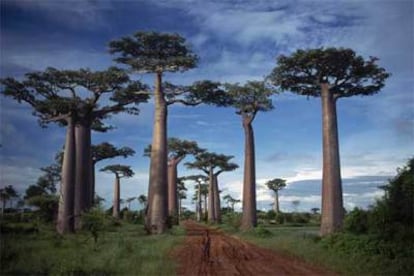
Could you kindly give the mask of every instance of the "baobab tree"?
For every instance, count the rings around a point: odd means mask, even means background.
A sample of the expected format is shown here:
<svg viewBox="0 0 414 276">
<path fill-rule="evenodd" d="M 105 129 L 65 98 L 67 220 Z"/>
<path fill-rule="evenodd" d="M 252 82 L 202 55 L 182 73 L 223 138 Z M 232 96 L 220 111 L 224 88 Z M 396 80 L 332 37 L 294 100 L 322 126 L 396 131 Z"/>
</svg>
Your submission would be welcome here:
<svg viewBox="0 0 414 276">
<path fill-rule="evenodd" d="M 177 186 L 177 168 L 179 164 L 187 155 L 192 154 L 194 155 L 204 151 L 204 149 L 199 148 L 198 144 L 194 141 L 182 140 L 178 138 L 168 138 L 168 199 L 168 214 L 173 221 L 171 222 L 174 224 L 178 224 L 178 209 Z M 148 145 L 144 152 L 144 156 L 151 156 L 151 145 Z"/>
<path fill-rule="evenodd" d="M 88 69 L 72 70 L 58 70 L 54 68 L 48 68 L 42 72 L 28 73 L 22 81 L 11 78 L 2 79 L 1 83 L 4 87 L 3 94 L 14 99 L 19 102 L 24 102 L 32 106 L 34 115 L 38 117 L 42 125 L 53 122 L 66 126 L 66 136 L 62 169 L 62 177 L 60 193 L 57 229 L 59 233 L 74 232 L 76 222 L 76 228 L 80 227 L 80 213 L 92 205 L 89 197 L 91 186 L 91 130 L 95 122 L 100 121 L 112 113 L 127 112 L 137 115 L 138 109 L 131 105 L 147 101 L 148 95 L 137 92 L 148 89 L 145 85 L 138 81 L 131 81 L 126 73 L 118 68 L 112 67 L 106 70 L 93 72 Z M 103 105 L 98 102 L 104 94 L 109 96 L 108 105 Z M 83 97 L 87 92 L 89 96 Z"/>
<path fill-rule="evenodd" d="M 8 185 L 3 188 L 0 188 L 0 199 L 2 202 L 2 216 L 4 213 L 4 211 L 6 207 L 7 202 L 12 200 L 13 198 L 17 198 L 18 196 L 18 194 L 12 185 Z"/>
<path fill-rule="evenodd" d="M 208 221 L 212 223 L 221 223 L 220 205 L 220 201 L 218 185 L 218 176 L 222 173 L 226 171 L 232 171 L 238 168 L 237 164 L 229 162 L 234 156 L 226 156 L 226 155 L 207 152 L 203 152 L 195 156 L 195 161 L 190 163 L 186 163 L 186 166 L 190 169 L 198 169 L 202 171 L 208 175 L 209 181 L 209 189 L 208 193 L 209 197 L 208 204 Z"/>
<path fill-rule="evenodd" d="M 228 206 L 231 210 L 233 213 L 235 209 L 234 210 L 234 205 L 237 203 L 241 202 L 241 200 L 233 198 L 230 194 L 228 194 L 223 197 L 223 200 L 225 200 Z"/>
<path fill-rule="evenodd" d="M 186 193 L 187 189 L 184 182 L 185 178 L 183 177 L 179 177 L 181 178 L 177 178 L 176 183 L 177 188 L 176 192 L 178 201 L 178 219 L 182 218 L 181 217 L 182 209 L 182 200 L 187 198 Z"/>
<path fill-rule="evenodd" d="M 155 79 L 154 99 L 155 107 L 153 134 L 151 153 L 150 169 L 148 193 L 148 208 L 146 216 L 146 229 L 150 229 L 151 234 L 163 234 L 167 228 L 168 203 L 167 182 L 167 107 L 172 104 L 178 103 L 192 106 L 210 102 L 214 103 L 222 99 L 224 94 L 217 83 L 206 81 L 197 82 L 190 86 L 184 86 L 178 87 L 167 83 L 163 84 L 162 80 L 164 72 L 182 72 L 195 67 L 199 59 L 186 44 L 185 39 L 177 34 L 149 32 L 138 32 L 131 36 L 109 42 L 110 52 L 116 55 L 115 61 L 127 65 L 134 71 L 140 73 L 155 73 Z"/>
<path fill-rule="evenodd" d="M 112 214 L 114 218 L 119 219 L 120 217 L 120 179 L 123 178 L 128 178 L 133 176 L 134 172 L 131 170 L 130 166 L 121 165 L 117 164 L 118 165 L 108 165 L 101 169 L 102 170 L 100 171 L 113 173 L 115 176 L 114 188 L 113 205 L 113 214 Z"/>
<path fill-rule="evenodd" d="M 255 163 L 255 150 L 254 133 L 252 123 L 259 111 L 263 112 L 271 110 L 273 107 L 270 97 L 275 92 L 262 81 L 250 81 L 242 86 L 238 84 L 227 84 L 226 87 L 228 96 L 231 98 L 232 104 L 236 110 L 236 114 L 240 115 L 242 119 L 242 124 L 244 131 L 245 142 L 244 155 L 244 167 L 242 217 L 241 229 L 247 230 L 257 226 L 256 207 L 256 186 Z"/>
<path fill-rule="evenodd" d="M 91 176 L 92 174 L 91 193 L 90 195 L 94 200 L 95 196 L 95 167 L 97 163 L 103 160 L 114 158 L 120 156 L 126 158 L 135 154 L 135 151 L 129 147 L 125 147 L 117 148 L 113 145 L 107 142 L 104 142 L 97 145 L 92 145 L 91 149 L 92 165 L 92 169 Z"/>
<path fill-rule="evenodd" d="M 147 196 L 146 196 L 143 194 L 142 194 L 138 196 L 137 199 L 140 205 L 144 207 L 142 208 L 145 209 L 147 205 Z"/>
<path fill-rule="evenodd" d="M 265 184 L 268 188 L 274 192 L 274 205 L 273 203 L 274 210 L 276 214 L 280 213 L 279 202 L 279 191 L 285 187 L 286 187 L 286 180 L 278 178 L 276 178 L 266 182 Z"/>
<path fill-rule="evenodd" d="M 208 179 L 209 178 L 204 175 L 198 174 L 200 175 L 194 175 L 186 176 L 185 179 L 187 180 L 191 180 L 195 182 L 196 182 L 197 186 L 196 191 L 196 215 L 197 221 L 201 221 L 202 217 L 202 184 L 206 182 L 207 182 Z"/>
<path fill-rule="evenodd" d="M 281 89 L 306 96 L 321 97 L 322 107 L 323 153 L 322 205 L 321 235 L 326 235 L 341 230 L 344 214 L 343 209 L 342 188 L 340 166 L 339 146 L 336 105 L 338 99 L 359 95 L 364 96 L 372 95 L 380 91 L 389 75 L 384 68 L 377 66 L 378 58 L 372 57 L 365 59 L 355 53 L 352 49 L 336 48 L 320 48 L 307 50 L 298 50 L 289 56 L 279 56 L 277 60 L 277 66 L 268 77 L 270 81 Z"/>
</svg>

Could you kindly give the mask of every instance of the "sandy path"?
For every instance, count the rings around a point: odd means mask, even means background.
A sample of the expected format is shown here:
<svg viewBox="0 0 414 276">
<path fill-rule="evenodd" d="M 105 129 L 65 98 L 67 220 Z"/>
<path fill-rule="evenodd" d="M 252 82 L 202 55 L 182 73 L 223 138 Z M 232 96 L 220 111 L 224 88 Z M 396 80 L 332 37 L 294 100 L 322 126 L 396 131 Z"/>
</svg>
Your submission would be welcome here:
<svg viewBox="0 0 414 276">
<path fill-rule="evenodd" d="M 187 220 L 184 224 L 187 232 L 187 236 L 184 245 L 177 249 L 173 255 L 178 260 L 179 266 L 177 272 L 178 275 L 186 275 L 190 276 L 201 275 L 253 275 L 257 276 L 266 275 L 335 275 L 335 273 L 329 272 L 312 266 L 292 257 L 284 256 L 270 250 L 262 248 L 224 234 L 218 230 L 214 230 Z"/>
</svg>

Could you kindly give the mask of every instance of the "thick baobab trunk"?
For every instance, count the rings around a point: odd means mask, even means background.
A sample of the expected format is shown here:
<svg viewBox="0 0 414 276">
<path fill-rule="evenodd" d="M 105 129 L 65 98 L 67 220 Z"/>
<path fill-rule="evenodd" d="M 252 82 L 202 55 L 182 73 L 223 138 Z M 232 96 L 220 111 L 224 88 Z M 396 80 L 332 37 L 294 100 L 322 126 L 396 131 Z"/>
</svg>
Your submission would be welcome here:
<svg viewBox="0 0 414 276">
<path fill-rule="evenodd" d="M 217 221 L 215 209 L 215 194 L 214 175 L 212 169 L 210 169 L 209 176 L 208 198 L 208 222 L 212 223 L 216 223 Z"/>
<path fill-rule="evenodd" d="M 218 176 L 217 174 L 213 174 L 214 195 L 214 206 L 215 218 L 217 223 L 221 223 L 221 208 L 219 191 L 218 184 Z"/>
<path fill-rule="evenodd" d="M 202 183 L 198 182 L 197 197 L 197 221 L 200 222 L 201 220 L 202 214 L 201 197 L 201 184 Z"/>
<path fill-rule="evenodd" d="M 255 165 L 254 134 L 250 118 L 243 118 L 243 126 L 245 134 L 245 151 L 244 170 L 243 193 L 243 211 L 241 229 L 247 230 L 257 226 L 256 207 L 256 188 Z"/>
<path fill-rule="evenodd" d="M 62 169 L 62 175 L 60 191 L 58 211 L 57 226 L 57 232 L 61 234 L 74 232 L 74 203 L 75 181 L 75 159 L 76 155 L 75 146 L 75 133 L 73 119 L 69 117 L 66 133 L 66 137 L 63 160 Z"/>
<path fill-rule="evenodd" d="M 279 198 L 278 191 L 275 191 L 275 196 L 274 209 L 275 213 L 279 214 L 280 212 L 279 202 Z"/>
<path fill-rule="evenodd" d="M 343 210 L 342 187 L 340 169 L 339 147 L 336 108 L 336 100 L 332 93 L 329 90 L 329 86 L 326 82 L 321 85 L 322 110 L 323 122 L 323 168 L 322 191 L 322 210 L 321 227 L 320 231 L 321 235 L 325 235 L 330 234 L 338 230 L 342 227 L 343 217 L 344 215 Z"/>
<path fill-rule="evenodd" d="M 91 185 L 90 181 L 91 179 L 90 175 L 91 161 L 91 132 L 90 125 L 86 122 L 82 122 L 77 124 L 75 128 L 76 152 L 76 172 L 74 212 L 75 218 L 75 229 L 81 229 L 81 218 L 82 212 L 88 210 L 91 206 L 90 201 Z"/>
<path fill-rule="evenodd" d="M 167 176 L 167 131 L 166 127 L 167 111 L 167 107 L 161 87 L 162 77 L 162 73 L 157 73 L 156 75 L 154 99 L 155 101 L 155 110 L 154 125 L 152 145 L 150 167 L 148 202 L 148 208 L 146 220 L 146 227 L 149 232 L 153 234 L 160 234 L 165 232 L 167 228 Z"/>
<path fill-rule="evenodd" d="M 172 224 L 177 225 L 178 225 L 178 207 L 177 186 L 177 165 L 178 165 L 175 160 L 169 160 L 168 165 L 168 214 L 172 220 Z"/>
<path fill-rule="evenodd" d="M 114 189 L 113 206 L 113 210 L 112 214 L 114 218 L 119 219 L 120 217 L 120 179 L 118 175 L 116 175 L 114 185 Z"/>
</svg>

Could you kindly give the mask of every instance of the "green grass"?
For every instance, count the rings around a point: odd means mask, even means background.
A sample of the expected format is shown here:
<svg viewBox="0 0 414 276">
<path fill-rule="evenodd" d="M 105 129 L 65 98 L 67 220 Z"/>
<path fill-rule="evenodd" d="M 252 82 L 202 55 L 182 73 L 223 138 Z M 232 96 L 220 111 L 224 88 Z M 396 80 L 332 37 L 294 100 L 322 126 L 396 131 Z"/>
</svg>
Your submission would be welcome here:
<svg viewBox="0 0 414 276">
<path fill-rule="evenodd" d="M 149 236 L 144 233 L 142 225 L 137 225 L 124 223 L 120 226 L 111 228 L 101 232 L 96 245 L 89 232 L 83 232 L 73 235 L 60 236 L 56 234 L 51 226 L 40 225 L 38 233 L 7 233 L 1 235 L 1 275 L 122 275 L 175 275 L 175 263 L 168 255 L 172 248 L 183 241 L 185 231 L 180 228 L 173 229 L 169 234 Z M 31 228 L 26 225 L 21 227 Z"/>
<path fill-rule="evenodd" d="M 340 234 L 326 238 L 321 239 L 318 235 L 319 228 L 314 226 L 291 227 L 281 226 L 260 226 L 254 230 L 246 232 L 238 232 L 236 235 L 259 246 L 271 249 L 286 255 L 290 255 L 298 257 L 311 264 L 319 266 L 346 275 L 414 275 L 412 269 L 411 260 L 402 258 L 387 258 L 377 252 L 380 245 L 374 244 L 368 236 L 358 236 L 347 234 Z"/>
</svg>

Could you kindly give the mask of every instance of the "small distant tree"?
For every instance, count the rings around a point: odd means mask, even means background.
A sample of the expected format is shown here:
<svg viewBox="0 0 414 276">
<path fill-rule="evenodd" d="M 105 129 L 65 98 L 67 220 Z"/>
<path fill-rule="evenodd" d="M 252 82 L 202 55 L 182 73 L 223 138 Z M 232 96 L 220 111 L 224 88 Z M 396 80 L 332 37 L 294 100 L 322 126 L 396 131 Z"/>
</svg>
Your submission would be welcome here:
<svg viewBox="0 0 414 276">
<path fill-rule="evenodd" d="M 177 178 L 177 190 L 176 190 L 178 201 L 178 218 L 181 218 L 182 210 L 182 200 L 187 198 L 186 192 L 187 190 L 184 183 L 185 178 L 183 177 L 179 177 L 181 178 Z"/>
<path fill-rule="evenodd" d="M 228 208 L 230 208 L 233 213 L 235 209 L 234 208 L 235 204 L 241 202 L 241 200 L 233 198 L 230 194 L 224 195 L 223 200 L 227 202 Z"/>
<path fill-rule="evenodd" d="M 226 171 L 232 171 L 238 168 L 237 164 L 230 162 L 233 156 L 226 156 L 226 155 L 207 152 L 203 152 L 195 156 L 195 161 L 190 163 L 186 163 L 187 168 L 192 169 L 198 169 L 202 171 L 207 174 L 209 179 L 208 204 L 208 221 L 212 223 L 221 223 L 220 205 L 220 201 L 218 183 L 217 179 L 220 174 Z"/>
<path fill-rule="evenodd" d="M 321 235 L 327 235 L 340 230 L 342 226 L 344 214 L 340 168 L 339 145 L 336 104 L 338 99 L 359 95 L 364 96 L 372 95 L 378 92 L 383 88 L 385 81 L 389 76 L 385 69 L 377 65 L 378 58 L 372 57 L 365 59 L 355 53 L 352 49 L 336 48 L 317 48 L 319 49 L 298 50 L 290 56 L 278 56 L 277 65 L 268 78 L 273 84 L 277 85 L 280 89 L 306 96 L 320 97 L 322 102 L 323 158 L 322 199 Z"/>
<path fill-rule="evenodd" d="M 146 208 L 147 204 L 147 199 L 146 195 L 145 195 L 142 194 L 138 196 L 137 199 L 140 205 L 143 206 L 144 210 Z"/>
<path fill-rule="evenodd" d="M 291 202 L 295 212 L 299 211 L 298 210 L 298 206 L 300 205 L 300 200 L 295 200 L 291 201 Z"/>
<path fill-rule="evenodd" d="M 187 155 L 191 154 L 195 154 L 205 151 L 199 147 L 195 141 L 182 140 L 177 138 L 168 138 L 168 212 L 169 216 L 173 219 L 172 224 L 178 224 L 178 209 L 177 186 L 177 168 L 179 164 Z M 144 152 L 144 156 L 150 157 L 151 153 L 151 145 L 148 145 Z"/>
<path fill-rule="evenodd" d="M 121 218 L 120 217 L 120 179 L 123 178 L 127 178 L 132 177 L 135 173 L 131 170 L 130 166 L 121 165 L 117 164 L 118 165 L 109 165 L 101 169 L 101 171 L 108 172 L 115 174 L 114 190 L 113 205 L 113 217 L 117 219 Z"/>
<path fill-rule="evenodd" d="M 245 147 L 244 152 L 245 154 L 244 163 L 243 198 L 242 229 L 247 230 L 257 226 L 256 207 L 256 189 L 255 156 L 255 152 L 254 133 L 252 124 L 258 112 L 263 112 L 271 110 L 273 107 L 270 97 L 274 92 L 273 90 L 266 86 L 266 83 L 261 81 L 250 81 L 242 86 L 238 84 L 226 84 L 228 95 L 231 98 L 233 107 L 236 109 L 236 113 L 241 116 L 245 139 Z"/>
<path fill-rule="evenodd" d="M 197 183 L 196 200 L 196 205 L 197 221 L 201 221 L 202 217 L 202 201 L 203 189 L 202 187 L 203 183 L 207 182 L 208 179 L 209 178 L 204 175 L 192 175 L 184 177 L 187 180 L 191 180 Z M 208 192 L 208 188 L 207 191 L 205 193 L 206 196 Z"/>
<path fill-rule="evenodd" d="M 129 209 L 127 210 L 131 210 L 131 202 L 132 202 L 137 198 L 135 197 L 130 197 L 126 199 L 127 204 L 128 204 L 127 208 Z"/>
<path fill-rule="evenodd" d="M 103 160 L 114 158 L 120 156 L 126 158 L 135 154 L 135 152 L 132 148 L 128 147 L 124 147 L 118 148 L 108 142 L 104 142 L 96 145 L 92 145 L 91 149 L 92 165 L 92 170 L 91 174 L 92 178 L 91 189 L 91 193 L 90 195 L 93 199 L 95 196 L 95 167 L 97 163 Z"/>
<path fill-rule="evenodd" d="M 276 178 L 266 182 L 265 184 L 268 188 L 274 192 L 274 202 L 273 207 L 276 214 L 278 214 L 280 213 L 279 202 L 279 191 L 286 187 L 286 180 L 278 178 Z"/>
<path fill-rule="evenodd" d="M 0 188 L 0 199 L 2 202 L 2 216 L 4 213 L 4 211 L 6 207 L 6 203 L 14 198 L 18 198 L 18 194 L 12 185 L 7 185 L 6 187 L 2 188 Z"/>
<path fill-rule="evenodd" d="M 314 207 L 315 208 L 311 208 L 311 210 L 312 214 L 316 215 L 316 213 L 317 215 L 320 210 L 320 208 Z"/>
</svg>

